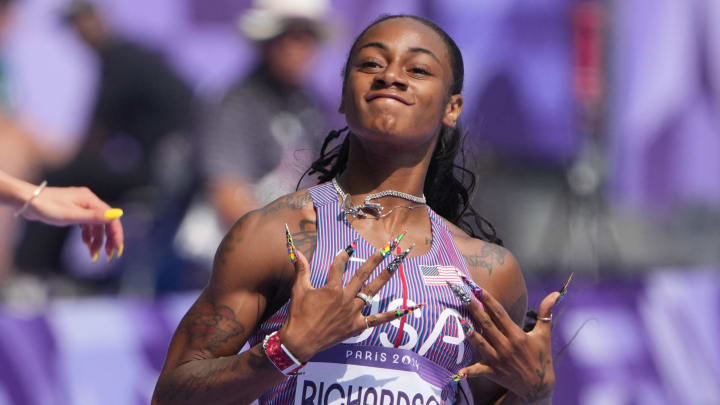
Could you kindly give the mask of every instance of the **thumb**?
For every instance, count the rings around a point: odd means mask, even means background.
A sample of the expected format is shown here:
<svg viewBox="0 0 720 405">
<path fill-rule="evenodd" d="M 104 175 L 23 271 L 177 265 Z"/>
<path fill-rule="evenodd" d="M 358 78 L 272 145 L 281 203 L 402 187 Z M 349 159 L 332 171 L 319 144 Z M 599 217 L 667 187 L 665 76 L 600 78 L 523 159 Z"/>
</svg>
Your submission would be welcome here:
<svg viewBox="0 0 720 405">
<path fill-rule="evenodd" d="M 541 333 L 545 333 L 548 337 L 550 334 L 552 323 L 549 319 L 552 319 L 552 312 L 555 305 L 560 295 L 560 292 L 552 292 L 544 298 L 539 307 L 538 312 L 538 321 L 533 331 L 537 331 Z"/>
</svg>

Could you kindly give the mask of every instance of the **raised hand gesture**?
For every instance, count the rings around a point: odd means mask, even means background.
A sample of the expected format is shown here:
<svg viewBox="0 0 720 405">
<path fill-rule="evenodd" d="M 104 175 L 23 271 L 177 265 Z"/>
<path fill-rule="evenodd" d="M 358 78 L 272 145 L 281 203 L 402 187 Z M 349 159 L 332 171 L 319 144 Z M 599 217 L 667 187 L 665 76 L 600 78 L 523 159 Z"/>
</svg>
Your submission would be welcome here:
<svg viewBox="0 0 720 405">
<path fill-rule="evenodd" d="M 296 258 L 294 265 L 297 277 L 292 289 L 290 307 L 288 319 L 279 332 L 281 339 L 286 347 L 302 362 L 306 362 L 316 353 L 333 346 L 353 336 L 360 334 L 364 329 L 385 323 L 408 314 L 419 307 L 408 308 L 403 311 L 390 311 L 364 317 L 361 311 L 367 305 L 364 297 L 374 297 L 393 275 L 398 266 L 409 253 L 410 248 L 398 256 L 374 279 L 365 286 L 366 281 L 385 257 L 381 251 L 374 253 L 358 270 L 347 286 L 343 286 L 342 278 L 347 262 L 355 250 L 352 244 L 337 254 L 329 271 L 326 284 L 318 289 L 311 286 L 309 263 L 301 251 L 295 251 Z"/>
<path fill-rule="evenodd" d="M 473 300 L 469 296 L 461 297 L 469 309 L 474 327 L 467 324 L 463 327 L 466 337 L 479 354 L 479 361 L 460 370 L 457 375 L 461 378 L 483 376 L 509 390 L 509 396 L 517 398 L 523 403 L 540 403 L 550 398 L 555 382 L 555 376 L 551 351 L 551 329 L 552 311 L 559 298 L 565 294 L 567 282 L 560 291 L 551 293 L 544 298 L 538 310 L 538 322 L 532 331 L 525 332 L 521 327 L 514 323 L 502 305 L 486 290 L 482 289 L 467 278 L 463 278 L 478 300 Z M 453 288 L 460 297 L 463 292 L 457 288 Z"/>
</svg>

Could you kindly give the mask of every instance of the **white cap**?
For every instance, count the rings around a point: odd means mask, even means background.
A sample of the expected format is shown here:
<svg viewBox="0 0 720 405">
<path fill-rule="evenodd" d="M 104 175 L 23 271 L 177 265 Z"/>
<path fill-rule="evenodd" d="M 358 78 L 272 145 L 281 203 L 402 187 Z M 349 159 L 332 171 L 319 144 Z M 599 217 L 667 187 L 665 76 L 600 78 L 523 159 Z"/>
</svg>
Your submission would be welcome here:
<svg viewBox="0 0 720 405">
<path fill-rule="evenodd" d="M 328 0 L 256 0 L 253 7 L 239 17 L 238 24 L 239 29 L 247 38 L 258 41 L 271 39 L 283 33 L 288 27 L 288 21 L 305 21 L 320 37 L 327 36 L 328 26 L 324 20 L 328 11 Z"/>
</svg>

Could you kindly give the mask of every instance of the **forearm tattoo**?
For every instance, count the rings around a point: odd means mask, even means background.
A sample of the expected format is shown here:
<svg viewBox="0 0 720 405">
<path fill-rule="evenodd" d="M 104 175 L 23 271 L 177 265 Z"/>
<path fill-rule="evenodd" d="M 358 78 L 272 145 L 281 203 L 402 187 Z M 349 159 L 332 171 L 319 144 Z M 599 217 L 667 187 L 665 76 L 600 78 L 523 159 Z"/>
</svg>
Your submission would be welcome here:
<svg viewBox="0 0 720 405">
<path fill-rule="evenodd" d="M 207 357 L 217 357 L 220 350 L 224 345 L 233 339 L 239 337 L 245 332 L 245 328 L 236 318 L 235 312 L 229 307 L 225 305 L 217 305 L 211 302 L 205 300 L 201 300 L 195 303 L 195 304 L 182 320 L 180 326 L 180 330 L 186 334 L 191 346 L 202 345 L 201 349 Z"/>
</svg>

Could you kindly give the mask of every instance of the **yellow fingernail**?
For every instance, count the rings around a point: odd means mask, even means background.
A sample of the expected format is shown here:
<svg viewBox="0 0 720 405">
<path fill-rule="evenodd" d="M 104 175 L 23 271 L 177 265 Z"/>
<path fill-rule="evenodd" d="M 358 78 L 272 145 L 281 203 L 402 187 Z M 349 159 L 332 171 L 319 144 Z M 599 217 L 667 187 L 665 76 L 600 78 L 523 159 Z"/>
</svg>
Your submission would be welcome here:
<svg viewBox="0 0 720 405">
<path fill-rule="evenodd" d="M 98 262 L 97 261 L 99 257 L 99 251 L 95 253 L 94 252 L 92 259 L 92 263 Z"/>
<path fill-rule="evenodd" d="M 107 260 L 109 261 L 107 262 L 111 262 L 115 254 L 115 249 L 113 248 L 108 256 Z"/>
<path fill-rule="evenodd" d="M 120 246 L 118 250 L 117 256 L 118 258 L 122 257 L 124 250 L 124 244 L 120 245 Z"/>
<path fill-rule="evenodd" d="M 110 220 L 118 219 L 119 218 L 123 216 L 123 210 L 119 208 L 113 208 L 105 211 L 104 215 L 105 219 Z"/>
</svg>

